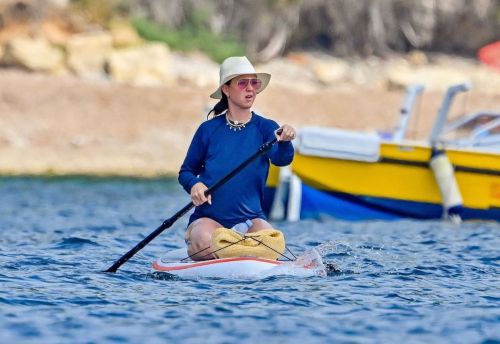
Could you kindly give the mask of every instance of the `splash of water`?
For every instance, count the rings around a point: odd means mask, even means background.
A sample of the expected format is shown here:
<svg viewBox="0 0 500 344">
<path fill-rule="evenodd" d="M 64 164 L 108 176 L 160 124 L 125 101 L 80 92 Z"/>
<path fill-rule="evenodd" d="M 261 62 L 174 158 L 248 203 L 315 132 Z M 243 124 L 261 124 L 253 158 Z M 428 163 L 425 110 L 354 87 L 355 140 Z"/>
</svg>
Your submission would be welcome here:
<svg viewBox="0 0 500 344">
<path fill-rule="evenodd" d="M 347 255 L 351 251 L 350 246 L 343 243 L 329 241 L 319 245 L 312 249 L 320 257 L 319 259 L 321 260 L 328 255 L 333 253 L 337 253 L 340 251 L 344 252 L 348 252 Z M 342 273 L 342 271 L 335 262 L 322 261 L 325 270 L 325 274 L 329 276 L 337 274 Z"/>
<path fill-rule="evenodd" d="M 332 253 L 337 253 L 340 251 L 345 251 L 350 252 L 351 250 L 350 246 L 340 242 L 329 241 L 319 245 L 314 248 L 321 257 L 324 257 Z"/>
<path fill-rule="evenodd" d="M 313 248 L 305 252 L 292 261 L 287 261 L 272 269 L 258 276 L 261 277 L 264 275 L 274 275 L 278 274 L 298 276 L 305 277 L 316 276 L 323 277 L 327 276 L 327 267 L 324 265 L 320 254 Z"/>
</svg>

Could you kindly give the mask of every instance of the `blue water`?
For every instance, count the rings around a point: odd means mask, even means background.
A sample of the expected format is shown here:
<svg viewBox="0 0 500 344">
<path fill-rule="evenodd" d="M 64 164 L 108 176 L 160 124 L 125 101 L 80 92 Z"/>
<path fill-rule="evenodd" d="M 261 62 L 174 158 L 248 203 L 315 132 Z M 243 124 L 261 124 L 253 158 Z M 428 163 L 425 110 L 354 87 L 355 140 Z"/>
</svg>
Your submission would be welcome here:
<svg viewBox="0 0 500 344">
<path fill-rule="evenodd" d="M 156 278 L 148 272 L 153 259 L 169 250 L 182 247 L 187 215 L 157 238 L 113 275 L 101 272 L 188 202 L 187 196 L 173 180 L 148 181 L 130 180 L 4 178 L 0 183 L 0 343 L 157 343 L 172 342 L 195 343 L 386 343 L 393 342 L 500 343 L 500 227 L 499 223 L 473 222 L 458 226 L 439 222 L 406 221 L 353 223 L 330 220 L 320 222 L 276 223 L 284 231 L 291 248 L 297 253 L 319 245 L 326 261 L 334 261 L 343 272 L 323 278 L 276 277 L 257 280 L 247 280 Z"/>
</svg>

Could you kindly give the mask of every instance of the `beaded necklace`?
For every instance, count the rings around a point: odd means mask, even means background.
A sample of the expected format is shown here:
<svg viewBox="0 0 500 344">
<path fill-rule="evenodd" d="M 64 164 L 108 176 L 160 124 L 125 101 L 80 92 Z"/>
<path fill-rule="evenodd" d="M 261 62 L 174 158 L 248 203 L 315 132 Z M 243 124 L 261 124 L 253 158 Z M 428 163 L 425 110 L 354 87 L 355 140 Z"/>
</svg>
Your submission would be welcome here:
<svg viewBox="0 0 500 344">
<path fill-rule="evenodd" d="M 230 130 L 239 131 L 247 125 L 250 121 L 252 117 L 252 115 L 250 115 L 249 119 L 245 122 L 233 121 L 229 119 L 229 112 L 227 111 L 225 116 L 226 120 L 226 124 L 229 128 Z"/>
</svg>

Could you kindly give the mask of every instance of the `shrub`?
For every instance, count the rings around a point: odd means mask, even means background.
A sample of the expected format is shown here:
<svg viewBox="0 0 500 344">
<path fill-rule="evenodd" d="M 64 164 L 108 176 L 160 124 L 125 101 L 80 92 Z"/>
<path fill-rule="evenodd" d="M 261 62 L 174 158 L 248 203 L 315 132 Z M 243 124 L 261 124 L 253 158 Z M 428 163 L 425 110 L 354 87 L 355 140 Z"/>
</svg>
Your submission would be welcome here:
<svg viewBox="0 0 500 344">
<path fill-rule="evenodd" d="M 170 47 L 175 50 L 186 51 L 199 50 L 205 53 L 216 62 L 222 62 L 227 56 L 245 55 L 245 49 L 234 37 L 217 35 L 210 30 L 205 23 L 205 17 L 198 13 L 193 15 L 188 22 L 178 29 L 170 29 L 145 18 L 137 18 L 132 21 L 133 25 L 141 37 L 147 40 L 166 43 Z"/>
</svg>

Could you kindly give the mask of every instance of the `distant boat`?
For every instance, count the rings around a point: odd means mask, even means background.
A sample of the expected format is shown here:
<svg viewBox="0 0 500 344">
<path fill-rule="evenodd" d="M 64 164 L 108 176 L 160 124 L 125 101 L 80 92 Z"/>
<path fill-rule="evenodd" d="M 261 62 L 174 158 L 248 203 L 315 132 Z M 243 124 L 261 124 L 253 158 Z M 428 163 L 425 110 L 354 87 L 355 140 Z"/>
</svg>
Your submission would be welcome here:
<svg viewBox="0 0 500 344">
<path fill-rule="evenodd" d="M 461 84 L 449 88 L 441 107 L 428 142 L 418 142 L 404 139 L 414 101 L 424 87 L 420 86 L 410 87 L 401 114 L 401 119 L 394 133 L 385 136 L 333 128 L 321 128 L 307 127 L 300 130 L 296 146 L 296 155 L 290 169 L 279 170 L 273 167 L 270 172 L 266 208 L 271 218 L 293 220 L 312 218 L 331 217 L 347 220 L 392 219 L 404 218 L 469 220 L 475 219 L 500 221 L 500 112 L 482 111 L 473 113 L 451 122 L 447 122 L 447 114 L 454 94 L 469 90 L 469 85 Z"/>
</svg>

